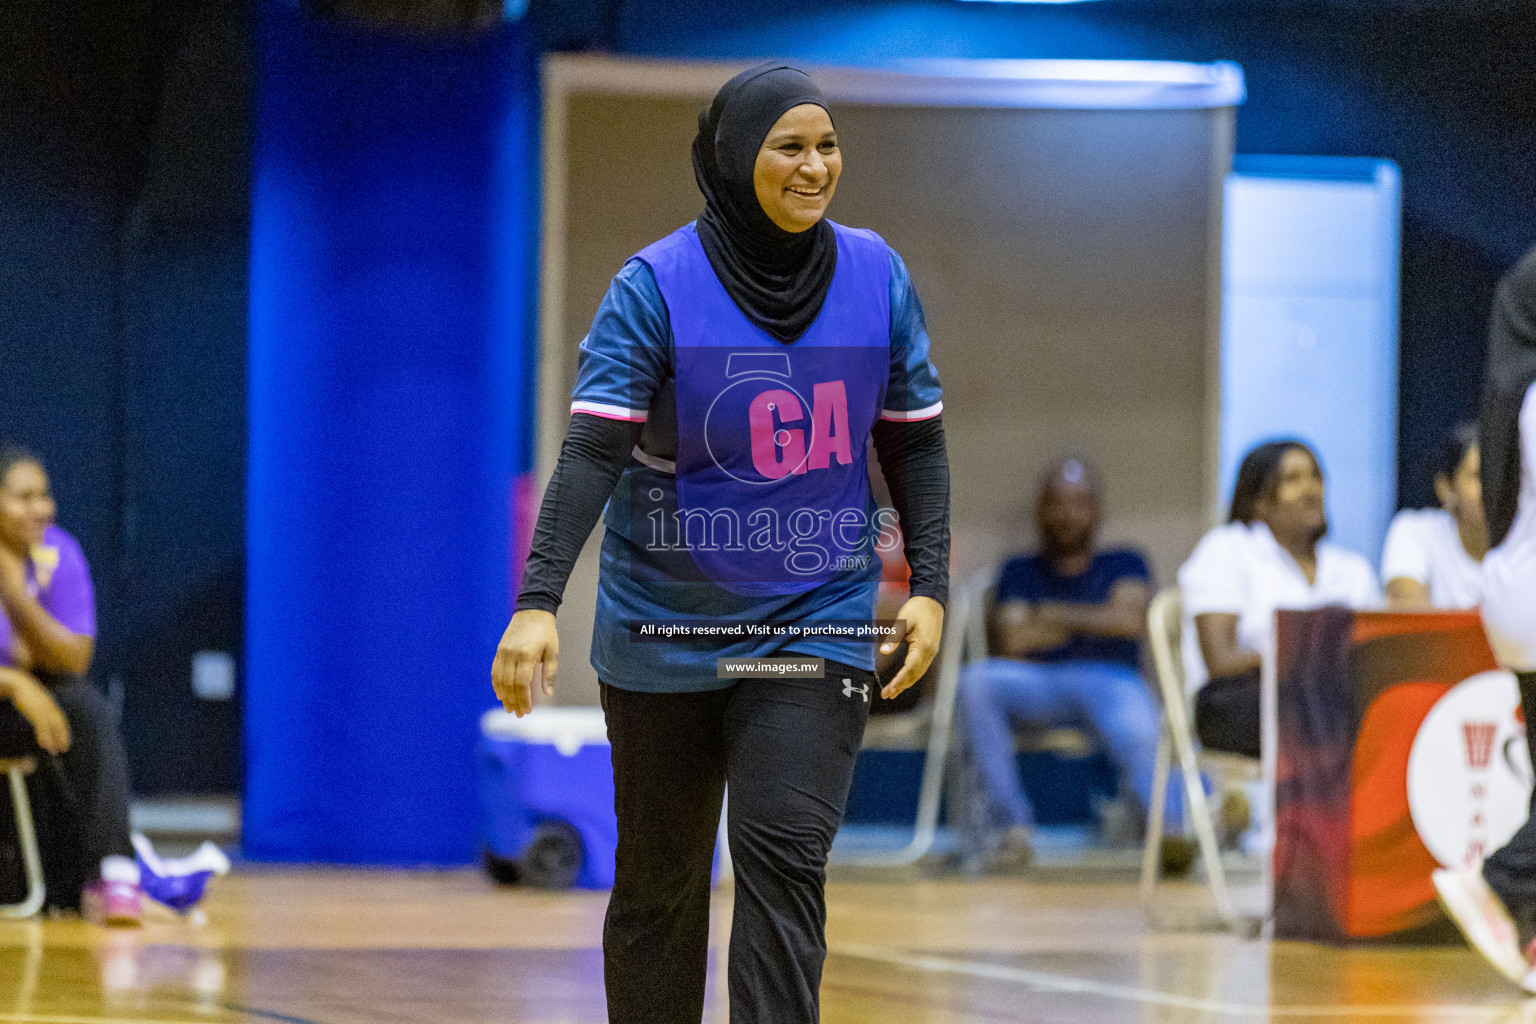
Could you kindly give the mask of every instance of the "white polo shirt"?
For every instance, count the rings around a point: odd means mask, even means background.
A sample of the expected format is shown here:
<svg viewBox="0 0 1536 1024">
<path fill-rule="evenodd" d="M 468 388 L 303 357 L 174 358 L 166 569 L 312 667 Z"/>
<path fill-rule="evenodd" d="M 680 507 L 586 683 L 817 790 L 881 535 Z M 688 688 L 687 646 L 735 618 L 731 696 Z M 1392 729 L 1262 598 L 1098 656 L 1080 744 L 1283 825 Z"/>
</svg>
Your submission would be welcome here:
<svg viewBox="0 0 1536 1024">
<path fill-rule="evenodd" d="M 1266 524 L 1229 523 L 1206 533 L 1177 574 L 1183 605 L 1183 657 L 1187 688 L 1193 693 L 1209 679 L 1193 622 L 1196 615 L 1214 613 L 1238 615 L 1237 638 L 1241 646 L 1258 651 L 1266 650 L 1274 629 L 1274 613 L 1278 610 L 1305 610 L 1334 604 L 1359 609 L 1379 607 L 1381 595 L 1374 571 L 1362 556 L 1327 543 L 1318 544 L 1315 582 L 1309 583 L 1295 559 L 1278 544 Z"/>
<path fill-rule="evenodd" d="M 1490 642 L 1499 661 L 1505 667 L 1518 672 L 1536 672 L 1536 383 L 1525 394 L 1519 418 L 1519 434 L 1521 481 L 1516 518 L 1508 536 L 1484 558 L 1484 596 L 1482 616 Z"/>
<path fill-rule="evenodd" d="M 1394 518 L 1387 533 L 1382 554 L 1381 580 L 1384 585 L 1395 578 L 1407 578 L 1428 587 L 1433 607 L 1445 609 L 1471 609 L 1481 604 L 1483 588 L 1483 568 L 1480 561 L 1473 559 L 1462 544 L 1455 518 L 1445 509 L 1401 510 Z"/>
</svg>

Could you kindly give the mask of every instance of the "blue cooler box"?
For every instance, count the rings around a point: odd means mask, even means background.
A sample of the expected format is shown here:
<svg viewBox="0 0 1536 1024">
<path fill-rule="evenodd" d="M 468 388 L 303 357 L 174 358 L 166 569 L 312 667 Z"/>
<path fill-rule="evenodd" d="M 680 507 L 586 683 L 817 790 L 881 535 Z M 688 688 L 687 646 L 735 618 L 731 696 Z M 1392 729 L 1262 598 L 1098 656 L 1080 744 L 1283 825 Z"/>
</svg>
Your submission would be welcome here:
<svg viewBox="0 0 1536 1024">
<path fill-rule="evenodd" d="M 488 870 L 498 881 L 517 882 L 548 888 L 611 888 L 614 880 L 617 837 L 611 757 L 603 712 L 597 707 L 540 707 L 520 719 L 498 708 L 482 715 L 478 762 L 483 821 L 483 840 Z M 732 872 L 723 833 L 717 841 L 712 869 L 712 883 L 728 878 Z"/>
<path fill-rule="evenodd" d="M 614 881 L 617 837 L 610 748 L 600 707 L 538 707 L 521 719 L 500 709 L 483 714 L 478 762 L 487 862 L 494 876 L 546 887 L 610 888 Z"/>
</svg>

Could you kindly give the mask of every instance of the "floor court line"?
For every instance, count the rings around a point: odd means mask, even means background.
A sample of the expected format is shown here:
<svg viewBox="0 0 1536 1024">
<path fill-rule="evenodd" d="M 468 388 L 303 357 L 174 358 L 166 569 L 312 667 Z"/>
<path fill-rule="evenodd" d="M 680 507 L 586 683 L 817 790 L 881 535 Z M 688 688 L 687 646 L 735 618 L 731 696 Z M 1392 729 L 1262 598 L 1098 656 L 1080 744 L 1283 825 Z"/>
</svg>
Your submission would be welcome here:
<svg viewBox="0 0 1536 1024">
<path fill-rule="evenodd" d="M 272 1011 L 249 1007 L 225 1001 L 221 1001 L 219 1005 L 229 1012 L 237 1013 L 249 1017 L 255 1017 L 264 1020 L 275 1021 L 281 1024 L 319 1024 L 309 1018 L 284 1014 Z"/>
<path fill-rule="evenodd" d="M 895 953 L 872 947 L 852 944 L 833 947 L 832 953 L 915 970 L 963 975 L 974 978 L 1025 985 L 1048 992 L 1090 995 L 1108 999 L 1225 1015 L 1259 1018 L 1399 1018 L 1422 1019 L 1427 1015 L 1473 1021 L 1510 1021 L 1512 1014 L 1527 1007 L 1522 1003 L 1473 1006 L 1421 1004 L 1411 1005 L 1311 1005 L 1279 1006 L 1227 1002 L 1020 968 L 941 956 Z M 1528 1018 L 1536 1022 L 1536 1011 Z"/>
<path fill-rule="evenodd" d="M 0 1024 L 234 1024 L 227 1018 L 208 1017 L 171 1019 L 149 1018 L 130 1018 L 119 1016 L 91 1016 L 23 1013 L 0 1013 Z"/>
</svg>

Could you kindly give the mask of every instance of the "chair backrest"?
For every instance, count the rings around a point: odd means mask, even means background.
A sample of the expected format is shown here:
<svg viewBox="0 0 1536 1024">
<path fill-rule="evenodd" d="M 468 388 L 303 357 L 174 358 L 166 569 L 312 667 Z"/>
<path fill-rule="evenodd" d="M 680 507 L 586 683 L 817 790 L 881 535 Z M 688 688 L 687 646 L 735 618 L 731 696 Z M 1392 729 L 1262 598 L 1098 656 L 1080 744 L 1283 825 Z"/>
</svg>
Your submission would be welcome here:
<svg viewBox="0 0 1536 1024">
<path fill-rule="evenodd" d="M 937 714 L 947 731 L 952 707 L 938 708 L 939 703 L 953 700 L 957 679 L 960 669 L 966 662 L 986 658 L 986 623 L 994 573 L 974 577 L 953 589 L 947 609 L 940 648 L 929 671 L 937 674 L 936 694 L 924 696 L 905 710 L 871 715 L 863 735 L 862 748 L 884 750 L 921 750 L 931 745 L 931 730 Z"/>
<path fill-rule="evenodd" d="M 1172 707 L 1176 705 L 1181 711 L 1186 707 L 1187 699 L 1182 658 L 1182 602 L 1178 587 L 1169 587 L 1156 594 L 1149 604 L 1147 613 L 1148 635 L 1155 670 L 1165 706 Z"/>
<path fill-rule="evenodd" d="M 976 574 L 968 584 L 972 598 L 968 607 L 968 613 L 962 637 L 963 643 L 962 664 L 986 659 L 990 653 L 989 633 L 990 619 L 995 604 L 996 586 L 996 569 Z"/>
<path fill-rule="evenodd" d="M 1184 664 L 1182 658 L 1182 601 L 1177 587 L 1170 587 L 1156 594 L 1148 606 L 1147 618 L 1149 642 L 1168 724 L 1175 736 L 1184 736 L 1195 747 L 1202 762 L 1219 771 L 1241 773 L 1251 779 L 1261 763 L 1244 755 L 1198 748 L 1198 741 L 1193 728 L 1192 695 L 1186 690 Z"/>
<path fill-rule="evenodd" d="M 992 618 L 996 608 L 998 569 L 994 567 L 974 575 L 966 585 L 969 599 L 962 637 L 961 665 L 984 660 L 992 656 Z M 1088 733 L 1075 727 L 1023 728 L 1015 727 L 1015 742 L 1019 750 L 1038 751 L 1046 750 L 1069 757 L 1086 757 L 1096 749 L 1095 742 Z"/>
</svg>

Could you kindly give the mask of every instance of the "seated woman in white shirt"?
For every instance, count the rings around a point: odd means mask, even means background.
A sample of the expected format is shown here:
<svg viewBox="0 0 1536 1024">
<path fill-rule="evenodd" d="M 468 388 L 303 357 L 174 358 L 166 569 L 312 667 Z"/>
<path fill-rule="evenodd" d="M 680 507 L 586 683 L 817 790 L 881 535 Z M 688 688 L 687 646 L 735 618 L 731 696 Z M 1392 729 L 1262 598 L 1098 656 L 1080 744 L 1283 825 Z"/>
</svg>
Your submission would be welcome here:
<svg viewBox="0 0 1536 1024">
<path fill-rule="evenodd" d="M 1362 556 L 1321 541 L 1327 531 L 1322 470 L 1315 454 L 1303 441 L 1283 440 L 1260 445 L 1248 453 L 1239 469 L 1227 523 L 1204 536 L 1178 574 L 1185 618 L 1183 650 L 1187 685 L 1196 692 L 1194 726 L 1205 747 L 1258 757 L 1260 750 L 1259 691 L 1261 652 L 1270 647 L 1276 609 L 1309 609 L 1333 604 L 1359 608 L 1376 606 L 1381 598 L 1373 570 Z"/>
<path fill-rule="evenodd" d="M 1383 547 L 1381 574 L 1388 606 L 1391 610 L 1468 609 L 1481 605 L 1483 589 L 1483 558 L 1489 546 L 1482 501 L 1477 425 L 1463 422 L 1452 429 L 1436 449 L 1431 461 L 1434 489 L 1441 508 L 1405 509 L 1394 516 Z"/>
</svg>

